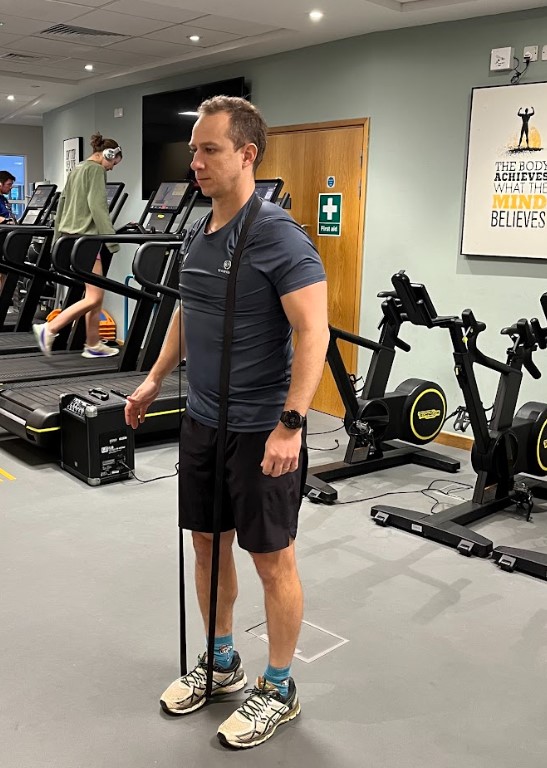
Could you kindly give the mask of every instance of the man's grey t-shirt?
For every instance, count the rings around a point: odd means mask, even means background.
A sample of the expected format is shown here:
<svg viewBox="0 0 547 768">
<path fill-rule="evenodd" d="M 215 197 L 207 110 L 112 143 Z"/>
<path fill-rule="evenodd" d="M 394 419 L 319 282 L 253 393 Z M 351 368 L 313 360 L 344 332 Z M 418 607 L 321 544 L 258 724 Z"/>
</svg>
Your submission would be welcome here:
<svg viewBox="0 0 547 768">
<path fill-rule="evenodd" d="M 251 432 L 273 429 L 278 422 L 289 388 L 292 357 L 292 330 L 283 310 L 280 297 L 304 287 L 325 280 L 325 273 L 319 255 L 308 237 L 287 213 L 274 204 L 264 201 L 248 233 L 238 270 L 231 365 L 228 424 L 230 431 Z M 244 220 L 253 197 L 248 202 L 231 221 L 214 233 L 205 234 L 206 224 L 203 220 L 190 231 L 187 248 L 183 253 L 180 276 L 180 292 L 182 301 L 186 346 L 188 388 L 187 413 L 203 425 L 216 427 L 218 423 L 220 365 L 223 345 L 226 290 L 231 261 Z"/>
</svg>

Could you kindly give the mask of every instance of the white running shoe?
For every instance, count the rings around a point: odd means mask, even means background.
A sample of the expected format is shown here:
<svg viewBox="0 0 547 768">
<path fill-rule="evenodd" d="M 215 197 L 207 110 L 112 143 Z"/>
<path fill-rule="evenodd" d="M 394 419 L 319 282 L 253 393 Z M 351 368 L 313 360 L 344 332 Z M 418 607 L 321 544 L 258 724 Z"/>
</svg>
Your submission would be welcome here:
<svg viewBox="0 0 547 768">
<path fill-rule="evenodd" d="M 174 715 L 183 715 L 194 711 L 206 704 L 206 686 L 207 666 L 206 655 L 205 653 L 198 658 L 198 663 L 195 668 L 182 677 L 174 681 L 161 696 L 160 701 L 161 707 L 166 713 Z M 211 696 L 226 695 L 241 690 L 247 684 L 247 678 L 241 664 L 241 660 L 238 653 L 234 651 L 234 659 L 229 669 L 223 669 L 214 665 L 213 670 L 213 682 Z"/>
<path fill-rule="evenodd" d="M 51 356 L 53 343 L 57 335 L 52 333 L 48 329 L 48 323 L 41 323 L 39 324 L 33 324 L 32 330 L 40 350 L 45 356 Z"/>
<path fill-rule="evenodd" d="M 300 712 L 300 706 L 295 685 L 293 679 L 289 677 L 289 691 L 286 698 L 282 697 L 277 687 L 267 681 L 262 677 L 258 677 L 254 689 L 250 689 L 250 695 L 230 717 L 221 724 L 217 732 L 217 737 L 224 746 L 239 748 L 249 748 L 259 745 L 271 737 L 279 725 L 288 722 L 296 717 Z"/>
<path fill-rule="evenodd" d="M 101 341 L 93 346 L 85 345 L 82 353 L 82 357 L 87 358 L 100 358 L 111 357 L 119 354 L 119 348 L 115 347 L 111 347 Z"/>
</svg>

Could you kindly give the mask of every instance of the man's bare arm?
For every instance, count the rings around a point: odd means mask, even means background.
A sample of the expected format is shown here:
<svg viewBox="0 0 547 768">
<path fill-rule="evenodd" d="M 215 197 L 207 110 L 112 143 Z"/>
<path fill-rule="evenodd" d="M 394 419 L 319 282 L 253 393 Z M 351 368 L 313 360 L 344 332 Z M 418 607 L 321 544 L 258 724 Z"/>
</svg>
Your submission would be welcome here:
<svg viewBox="0 0 547 768">
<path fill-rule="evenodd" d="M 291 382 L 285 404 L 284 410 L 295 410 L 303 415 L 307 413 L 322 376 L 329 339 L 327 300 L 327 284 L 323 281 L 287 294 L 281 300 L 286 315 L 297 336 L 291 371 Z M 267 442 L 262 467 L 265 474 L 276 476 L 297 469 L 301 442 L 301 431 L 288 429 L 280 423 L 272 432 Z"/>
<path fill-rule="evenodd" d="M 135 428 L 143 421 L 148 408 L 158 395 L 165 377 L 175 369 L 185 356 L 185 347 L 184 328 L 180 308 L 177 308 L 173 316 L 168 332 L 157 360 L 143 383 L 128 397 L 125 409 L 125 419 L 127 424 Z"/>
</svg>

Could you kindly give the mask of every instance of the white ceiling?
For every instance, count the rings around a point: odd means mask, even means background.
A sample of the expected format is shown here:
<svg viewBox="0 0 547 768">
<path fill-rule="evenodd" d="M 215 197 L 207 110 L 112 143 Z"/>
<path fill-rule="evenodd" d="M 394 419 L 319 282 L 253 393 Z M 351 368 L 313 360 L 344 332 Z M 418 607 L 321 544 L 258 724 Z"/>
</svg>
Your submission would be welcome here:
<svg viewBox="0 0 547 768">
<path fill-rule="evenodd" d="M 45 0 L 0 0 L 0 106 L 0 123 L 39 125 L 44 112 L 92 93 L 158 79 L 166 76 L 253 58 L 372 32 L 543 7 L 546 0 L 337 0 L 335 7 L 331 0 L 233 0 L 229 4 L 225 0 Z M 307 15 L 312 8 L 318 8 L 326 14 L 320 23 L 312 23 Z M 50 29 L 56 25 L 81 28 L 77 33 Z M 195 34 L 200 36 L 199 42 L 193 43 L 187 38 Z M 88 62 L 94 65 L 93 73 L 83 69 Z"/>
</svg>

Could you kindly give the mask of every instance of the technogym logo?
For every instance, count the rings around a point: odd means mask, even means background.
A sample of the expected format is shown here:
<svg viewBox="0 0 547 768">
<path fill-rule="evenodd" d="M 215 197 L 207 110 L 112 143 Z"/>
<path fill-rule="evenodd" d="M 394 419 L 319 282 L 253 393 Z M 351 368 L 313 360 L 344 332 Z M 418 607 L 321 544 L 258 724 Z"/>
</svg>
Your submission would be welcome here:
<svg viewBox="0 0 547 768">
<path fill-rule="evenodd" d="M 440 409 L 428 409 L 430 410 L 418 411 L 418 419 L 423 420 L 429 420 L 434 419 L 440 417 L 441 413 Z"/>
</svg>

